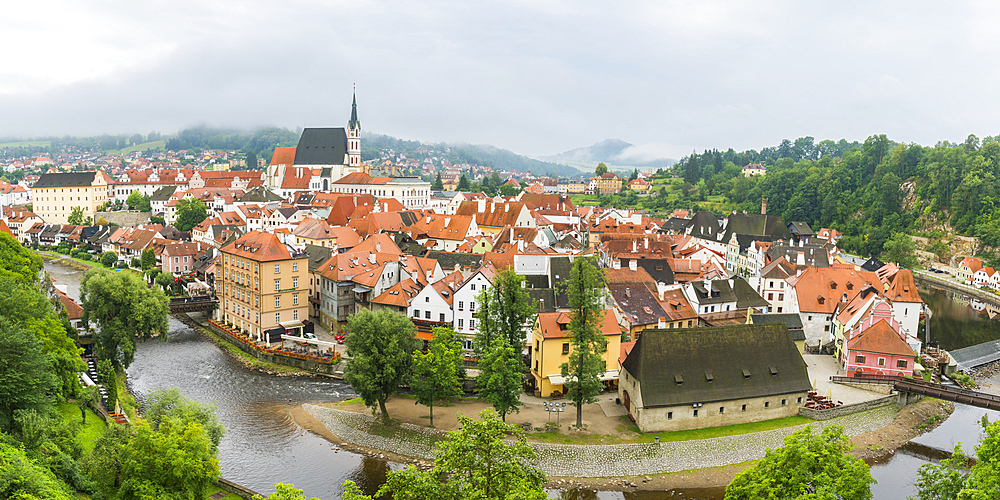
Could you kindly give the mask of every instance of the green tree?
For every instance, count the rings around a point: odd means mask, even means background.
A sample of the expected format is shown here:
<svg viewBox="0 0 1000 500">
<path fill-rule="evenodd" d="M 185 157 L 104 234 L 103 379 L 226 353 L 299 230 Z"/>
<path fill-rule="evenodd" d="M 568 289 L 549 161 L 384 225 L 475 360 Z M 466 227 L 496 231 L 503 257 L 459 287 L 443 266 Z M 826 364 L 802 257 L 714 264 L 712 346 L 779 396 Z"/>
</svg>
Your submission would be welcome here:
<svg viewBox="0 0 1000 500">
<path fill-rule="evenodd" d="M 479 365 L 480 373 L 476 379 L 476 384 L 479 391 L 479 398 L 491 404 L 505 422 L 506 414 L 519 413 L 519 407 L 524 405 L 519 396 L 522 391 L 525 367 L 521 359 L 520 349 L 516 349 L 500 336 L 494 336 L 481 359 Z"/>
<path fill-rule="evenodd" d="M 917 469 L 918 478 L 915 484 L 918 490 L 917 497 L 908 497 L 912 500 L 950 500 L 959 498 L 959 494 L 965 486 L 969 476 L 970 460 L 963 454 L 960 443 L 955 446 L 953 454 L 950 458 L 941 460 L 939 464 L 928 463 L 921 466 Z"/>
<path fill-rule="evenodd" d="M 30 285 L 39 280 L 39 273 L 42 269 L 42 258 L 34 254 L 15 240 L 13 236 L 6 233 L 0 232 L 0 278 L 9 278 L 19 283 Z"/>
<path fill-rule="evenodd" d="M 130 209 L 137 209 L 144 199 L 142 193 L 137 190 L 131 193 L 126 200 L 126 204 L 128 205 Z"/>
<path fill-rule="evenodd" d="M 142 270 L 146 271 L 152 268 L 156 265 L 155 256 L 154 250 L 150 246 L 142 251 L 140 264 Z"/>
<path fill-rule="evenodd" d="M 874 482 L 869 467 L 860 459 L 849 455 L 850 445 L 849 439 L 840 426 L 826 426 L 820 434 L 812 434 L 811 425 L 785 437 L 785 447 L 767 450 L 765 457 L 752 467 L 740 472 L 726 488 L 725 500 L 798 498 L 866 500 L 873 498 L 869 486 Z"/>
<path fill-rule="evenodd" d="M 605 173 L 608 172 L 608 168 L 606 164 L 602 162 L 600 162 L 597 166 L 595 170 L 595 174 L 596 176 L 600 176 Z"/>
<path fill-rule="evenodd" d="M 390 420 L 385 403 L 410 373 L 416 342 L 414 337 L 415 327 L 408 317 L 384 309 L 374 312 L 364 309 L 350 316 L 348 322 L 351 333 L 346 339 L 348 359 L 344 378 L 369 407 L 379 406 L 384 423 Z"/>
<path fill-rule="evenodd" d="M 172 273 L 166 272 L 157 273 L 154 279 L 156 284 L 161 287 L 164 292 L 169 291 L 175 282 L 175 279 Z"/>
<path fill-rule="evenodd" d="M 118 390 L 117 389 L 118 381 L 116 372 L 113 364 L 110 359 L 99 359 L 96 369 L 98 377 L 105 387 L 107 395 L 106 409 L 113 412 L 116 407 Z"/>
<path fill-rule="evenodd" d="M 435 327 L 432 331 L 432 336 L 427 353 L 414 351 L 413 370 L 410 386 L 417 398 L 416 403 L 428 406 L 430 417 L 430 427 L 434 427 L 433 416 L 433 409 L 436 402 L 462 394 L 460 383 L 461 365 L 463 361 L 461 344 L 455 339 L 453 329 L 442 327 Z"/>
<path fill-rule="evenodd" d="M 460 177 L 459 182 L 457 188 L 458 191 L 468 191 L 470 186 L 470 182 L 465 173 L 462 173 Z"/>
<path fill-rule="evenodd" d="M 896 263 L 899 267 L 911 269 L 918 267 L 918 263 L 915 252 L 915 245 L 911 237 L 907 233 L 899 232 L 893 234 L 889 240 L 884 245 L 884 257 L 887 261 Z"/>
<path fill-rule="evenodd" d="M 604 356 L 607 350 L 607 340 L 601 331 L 604 317 L 603 300 L 606 287 L 603 274 L 590 258 L 578 257 L 574 260 L 569 281 L 566 288 L 569 297 L 570 315 L 569 331 L 571 350 L 567 362 L 560 366 L 561 373 L 565 380 L 564 386 L 568 398 L 575 404 L 577 411 L 577 427 L 582 425 L 582 405 L 595 402 L 602 385 L 600 378 L 606 371 Z"/>
<path fill-rule="evenodd" d="M 628 178 L 628 182 L 630 182 L 637 179 L 639 174 L 637 168 L 635 168 Z"/>
<path fill-rule="evenodd" d="M 260 495 L 255 495 L 252 500 L 305 500 L 302 490 L 297 489 L 291 484 L 276 483 L 275 486 L 276 491 L 267 497 L 263 497 Z M 314 497 L 309 500 L 320 500 Z"/>
<path fill-rule="evenodd" d="M 110 268 L 116 265 L 118 261 L 118 256 L 114 251 L 108 251 L 101 254 L 100 261 L 103 266 Z"/>
<path fill-rule="evenodd" d="M 83 223 L 84 219 L 83 211 L 82 207 L 76 206 L 71 208 L 71 214 L 68 216 L 67 223 L 73 225 L 80 225 Z"/>
<path fill-rule="evenodd" d="M 58 381 L 52 372 L 50 362 L 42 352 L 42 342 L 26 327 L 13 323 L 7 318 L 0 318 L 0 430 L 7 432 L 11 431 L 15 410 L 32 409 L 44 414 L 52 403 L 54 395 L 58 392 Z"/>
<path fill-rule="evenodd" d="M 247 171 L 248 170 L 258 170 L 258 162 L 257 155 L 252 151 L 247 151 L 245 161 Z"/>
<path fill-rule="evenodd" d="M 432 189 L 437 190 L 443 190 L 444 188 L 442 179 L 440 173 L 438 173 L 434 182 L 432 186 Z"/>
<path fill-rule="evenodd" d="M 151 198 L 149 194 L 144 194 L 136 207 L 137 210 L 141 212 L 151 212 Z"/>
<path fill-rule="evenodd" d="M 24 450 L 13 446 L 0 439 L 0 498 L 8 499 L 39 500 L 71 500 L 77 497 L 47 468 L 34 462 L 26 455 Z"/>
<path fill-rule="evenodd" d="M 98 358 L 112 360 L 116 368 L 127 368 L 134 359 L 136 339 L 146 339 L 162 333 L 164 339 L 167 329 L 168 302 L 161 290 L 147 288 L 143 280 L 134 274 L 125 272 L 114 273 L 94 269 L 85 274 L 80 287 L 83 312 L 82 319 L 85 325 L 92 321 L 98 328 L 94 336 L 94 347 Z"/>
<path fill-rule="evenodd" d="M 918 479 L 916 483 L 918 490 L 917 500 L 957 499 L 962 500 L 990 500 L 1000 497 L 1000 420 L 991 422 L 984 416 L 981 422 L 985 436 L 975 450 L 976 462 L 970 466 L 970 459 L 962 452 L 960 443 L 956 446 L 951 458 L 941 461 L 940 465 L 926 464 L 918 468 Z"/>
<path fill-rule="evenodd" d="M 98 386 L 92 385 L 81 390 L 77 396 L 77 405 L 81 412 L 82 424 L 86 426 L 86 409 L 92 405 L 96 406 L 99 402 L 100 395 L 99 394 Z"/>
<path fill-rule="evenodd" d="M 217 418 L 215 412 L 215 407 L 202 404 L 195 400 L 183 397 L 177 388 L 172 389 L 156 389 L 147 395 L 144 405 L 145 410 L 143 416 L 154 430 L 159 430 L 161 426 L 166 425 L 173 419 L 178 419 L 184 422 L 194 422 L 199 424 L 205 431 L 216 449 L 226 431 Z"/>
<path fill-rule="evenodd" d="M 181 231 L 189 231 L 207 218 L 207 209 L 203 202 L 197 199 L 187 198 L 182 198 L 177 204 L 176 212 L 177 216 L 175 227 Z"/>
<path fill-rule="evenodd" d="M 496 413 L 488 409 L 479 413 L 480 421 L 459 414 L 460 429 L 449 433 L 445 439 L 436 443 L 437 448 L 434 466 L 430 471 L 420 471 L 413 467 L 390 472 L 386 482 L 377 492 L 376 497 L 390 497 L 396 500 L 426 498 L 455 500 L 466 499 L 498 499 L 541 500 L 547 497 L 542 485 L 545 480 L 544 473 L 534 465 L 536 455 L 518 427 L 504 423 Z M 371 496 L 364 496 L 352 481 L 346 481 L 343 500 L 371 500 Z"/>
</svg>

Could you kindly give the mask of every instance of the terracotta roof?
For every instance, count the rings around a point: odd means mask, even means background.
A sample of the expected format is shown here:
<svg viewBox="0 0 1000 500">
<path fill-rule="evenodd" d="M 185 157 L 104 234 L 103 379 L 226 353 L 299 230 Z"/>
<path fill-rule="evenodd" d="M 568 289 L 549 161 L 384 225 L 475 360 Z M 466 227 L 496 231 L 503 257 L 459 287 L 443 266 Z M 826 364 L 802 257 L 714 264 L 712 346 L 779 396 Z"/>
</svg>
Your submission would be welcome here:
<svg viewBox="0 0 1000 500">
<path fill-rule="evenodd" d="M 913 350 L 886 321 L 876 321 L 858 336 L 848 341 L 847 346 L 848 350 L 899 356 L 915 357 Z"/>
<path fill-rule="evenodd" d="M 290 168 L 286 168 L 284 178 L 283 176 L 281 187 L 282 189 L 297 190 L 305 190 L 309 188 L 312 177 L 312 172 L 310 168 L 306 167 L 292 167 Z"/>
<path fill-rule="evenodd" d="M 677 321 L 698 318 L 698 314 L 694 310 L 685 296 L 682 290 L 678 289 L 664 291 L 663 296 L 663 300 L 658 300 L 659 304 L 666 314 L 667 321 Z"/>
<path fill-rule="evenodd" d="M 66 310 L 68 319 L 73 320 L 82 318 L 83 310 L 81 306 L 72 298 L 58 289 L 54 289 L 60 301 Z"/>
<path fill-rule="evenodd" d="M 646 270 L 641 267 L 637 267 L 634 271 L 627 267 L 619 269 L 607 268 L 603 269 L 606 284 L 649 284 L 655 288 L 656 281 L 652 278 Z"/>
<path fill-rule="evenodd" d="M 352 251 L 381 253 L 391 255 L 402 255 L 403 253 L 395 243 L 390 235 L 383 233 L 379 233 L 370 236 L 353 247 Z"/>
<path fill-rule="evenodd" d="M 0 232 L 9 234 L 11 237 L 15 237 L 13 233 L 5 222 L 1 219 L 0 220 Z"/>
<path fill-rule="evenodd" d="M 335 235 L 332 234 L 330 225 L 325 220 L 308 217 L 300 222 L 291 232 L 292 235 L 303 238 L 317 240 L 335 239 Z"/>
<path fill-rule="evenodd" d="M 372 303 L 395 306 L 405 308 L 409 306 L 411 300 L 421 291 L 421 286 L 416 283 L 411 279 L 406 279 L 394 285 L 377 297 L 369 301 Z"/>
<path fill-rule="evenodd" d="M 473 216 L 430 214 L 422 217 L 410 226 L 410 231 L 420 235 L 426 235 L 427 238 L 439 240 L 451 240 L 453 241 L 464 240 L 473 221 Z"/>
<path fill-rule="evenodd" d="M 845 265 L 835 264 L 830 267 L 821 268 L 813 267 L 808 267 L 798 276 L 789 277 L 786 281 L 794 286 L 801 312 L 815 312 L 829 314 L 835 310 L 837 304 L 842 301 L 846 292 L 848 302 L 868 284 L 877 290 L 881 289 L 881 284 L 874 273 L 865 271 L 855 271 L 853 265 Z"/>
<path fill-rule="evenodd" d="M 568 330 L 571 318 L 570 313 L 563 312 L 539 313 L 538 316 L 539 327 L 541 330 L 543 338 L 547 339 L 554 338 L 568 338 L 570 334 Z M 614 311 L 605 308 L 603 318 L 601 324 L 601 331 L 604 336 L 621 335 L 621 329 L 615 319 Z"/>
<path fill-rule="evenodd" d="M 294 162 L 296 147 L 279 147 L 274 150 L 270 165 L 278 165 L 282 164 L 287 165 L 292 165 Z"/>
<path fill-rule="evenodd" d="M 525 207 L 524 202 L 495 203 L 489 200 L 484 203 L 484 210 L 479 212 L 479 201 L 467 201 L 460 204 L 456 211 L 456 215 L 461 215 L 466 216 L 470 215 L 475 216 L 478 226 L 497 227 L 514 226 L 521 212 Z"/>
<path fill-rule="evenodd" d="M 223 248 L 219 251 L 254 261 L 263 262 L 286 260 L 291 260 L 293 256 L 288 247 L 280 242 L 275 234 L 257 231 L 251 231 Z"/>
<path fill-rule="evenodd" d="M 455 290 L 456 291 L 461 288 L 464 278 L 460 271 L 454 271 L 443 279 L 436 282 L 430 285 L 450 306 L 453 303 Z"/>
</svg>

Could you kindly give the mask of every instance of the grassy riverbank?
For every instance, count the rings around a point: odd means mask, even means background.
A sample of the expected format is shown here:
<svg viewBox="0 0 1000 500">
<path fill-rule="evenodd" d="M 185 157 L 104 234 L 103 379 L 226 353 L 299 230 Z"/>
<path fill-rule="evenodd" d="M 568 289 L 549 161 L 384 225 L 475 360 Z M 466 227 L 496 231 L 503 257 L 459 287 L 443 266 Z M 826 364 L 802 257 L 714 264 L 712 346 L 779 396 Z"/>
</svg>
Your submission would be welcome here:
<svg viewBox="0 0 1000 500">
<path fill-rule="evenodd" d="M 313 377 L 321 375 L 294 367 L 261 361 L 257 359 L 221 337 L 192 318 L 187 317 L 188 321 L 184 320 L 182 313 L 173 315 L 213 342 L 224 352 L 243 364 L 246 368 L 269 374 L 281 376 L 309 376 Z"/>
</svg>

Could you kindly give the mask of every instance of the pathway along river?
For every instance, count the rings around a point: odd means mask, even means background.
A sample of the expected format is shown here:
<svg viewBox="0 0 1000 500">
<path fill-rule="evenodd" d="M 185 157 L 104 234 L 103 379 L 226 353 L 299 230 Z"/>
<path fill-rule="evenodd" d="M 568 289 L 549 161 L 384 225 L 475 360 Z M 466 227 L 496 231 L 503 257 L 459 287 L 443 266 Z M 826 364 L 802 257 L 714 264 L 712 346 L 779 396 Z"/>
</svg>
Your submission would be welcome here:
<svg viewBox="0 0 1000 500">
<path fill-rule="evenodd" d="M 329 442 L 298 427 L 288 415 L 288 408 L 307 402 L 327 402 L 352 397 L 350 387 L 340 382 L 324 379 L 276 377 L 249 371 L 184 324 L 171 317 L 168 341 L 147 341 L 138 345 L 135 361 L 128 370 L 130 391 L 140 399 L 154 389 L 176 387 L 186 396 L 218 407 L 217 414 L 227 431 L 218 451 L 223 477 L 265 494 L 272 492 L 274 482 L 293 483 L 307 494 L 326 500 L 339 499 L 342 481 L 352 479 L 370 494 L 383 482 L 388 469 L 399 469 L 398 465 L 342 451 L 336 452 Z M 883 463 L 873 465 L 872 473 L 879 483 L 872 488 L 876 499 L 902 500 L 916 492 L 913 486 L 916 468 L 929 461 L 925 448 L 949 451 L 961 441 L 969 453 L 982 436 L 977 422 L 984 414 L 995 420 L 999 413 L 957 404 L 955 413 L 935 430 L 918 438 Z M 1000 322 L 986 319 L 945 292 L 924 290 L 921 295 L 934 311 L 931 327 L 932 336 L 947 350 L 1000 338 Z M 551 493 L 561 498 L 658 500 L 672 498 L 722 499 L 722 488 L 697 491 L 641 492 L 629 493 L 577 490 Z M 69 295 L 78 299 L 81 271 L 49 261 L 45 267 L 56 283 L 67 285 Z M 985 390 L 1000 394 L 1000 379 L 998 375 L 983 385 Z"/>
</svg>

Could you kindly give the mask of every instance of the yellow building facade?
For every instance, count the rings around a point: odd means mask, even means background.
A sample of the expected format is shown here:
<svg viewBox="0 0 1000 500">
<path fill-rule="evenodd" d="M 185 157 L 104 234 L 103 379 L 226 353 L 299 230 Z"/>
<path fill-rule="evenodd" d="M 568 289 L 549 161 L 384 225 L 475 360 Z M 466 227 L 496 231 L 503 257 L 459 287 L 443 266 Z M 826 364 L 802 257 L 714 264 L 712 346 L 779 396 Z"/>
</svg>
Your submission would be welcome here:
<svg viewBox="0 0 1000 500">
<path fill-rule="evenodd" d="M 80 207 L 84 218 L 89 217 L 93 218 L 99 207 L 110 199 L 112 181 L 103 171 L 95 171 L 42 174 L 32 187 L 33 210 L 46 224 L 66 224 L 75 207 Z"/>
<path fill-rule="evenodd" d="M 568 361 L 572 349 L 569 330 L 570 314 L 563 312 L 539 313 L 530 340 L 531 370 L 535 383 L 535 395 L 541 397 L 551 397 L 555 391 L 565 395 L 564 380 L 561 374 L 560 366 Z M 604 310 L 604 316 L 601 323 L 601 330 L 607 341 L 607 350 L 604 354 L 605 362 L 605 371 L 600 378 L 610 387 L 617 387 L 618 360 L 621 347 L 621 330 L 616 321 L 613 310 Z"/>
</svg>

